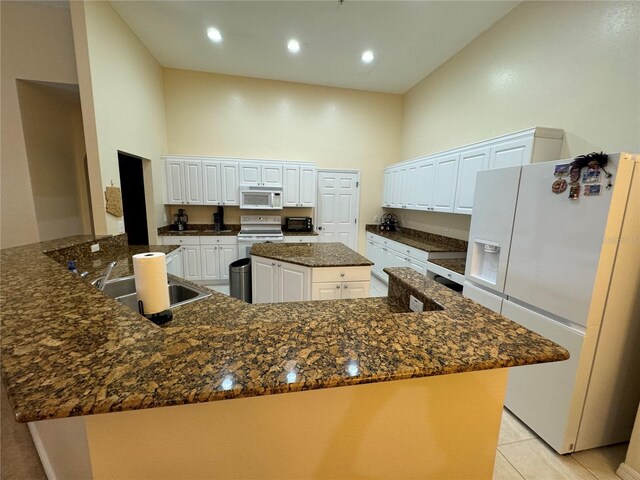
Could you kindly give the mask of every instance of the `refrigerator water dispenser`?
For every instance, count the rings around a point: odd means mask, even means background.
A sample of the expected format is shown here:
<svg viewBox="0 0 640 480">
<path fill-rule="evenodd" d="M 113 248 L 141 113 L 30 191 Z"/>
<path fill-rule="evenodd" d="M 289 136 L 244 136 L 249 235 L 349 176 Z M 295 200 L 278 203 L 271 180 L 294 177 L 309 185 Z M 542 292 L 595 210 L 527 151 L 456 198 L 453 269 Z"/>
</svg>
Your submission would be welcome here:
<svg viewBox="0 0 640 480">
<path fill-rule="evenodd" d="M 494 242 L 483 240 L 474 240 L 473 255 L 471 269 L 471 275 L 491 285 L 496 285 L 497 281 L 498 269 L 501 248 L 500 244 Z"/>
</svg>

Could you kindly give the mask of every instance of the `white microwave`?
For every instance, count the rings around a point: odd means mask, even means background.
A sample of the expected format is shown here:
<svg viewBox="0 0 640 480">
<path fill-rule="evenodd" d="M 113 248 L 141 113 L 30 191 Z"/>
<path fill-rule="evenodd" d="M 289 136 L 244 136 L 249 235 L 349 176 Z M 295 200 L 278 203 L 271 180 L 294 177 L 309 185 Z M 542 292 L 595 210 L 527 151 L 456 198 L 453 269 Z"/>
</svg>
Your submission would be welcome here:
<svg viewBox="0 0 640 480">
<path fill-rule="evenodd" d="M 282 187 L 247 186 L 240 186 L 240 209 L 247 209 L 282 210 Z"/>
</svg>

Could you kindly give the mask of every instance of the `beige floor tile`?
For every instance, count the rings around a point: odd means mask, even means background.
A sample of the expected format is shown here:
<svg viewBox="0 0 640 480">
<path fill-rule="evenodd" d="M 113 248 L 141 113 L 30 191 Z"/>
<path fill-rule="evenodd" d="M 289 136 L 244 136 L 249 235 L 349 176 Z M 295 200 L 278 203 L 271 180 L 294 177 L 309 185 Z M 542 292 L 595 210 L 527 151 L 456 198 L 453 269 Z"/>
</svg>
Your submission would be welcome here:
<svg viewBox="0 0 640 480">
<path fill-rule="evenodd" d="M 500 433 L 498 443 L 498 445 L 502 445 L 519 441 L 536 438 L 536 435 L 506 408 L 503 411 Z"/>
<path fill-rule="evenodd" d="M 506 459 L 499 451 L 496 454 L 496 456 L 493 477 L 493 480 L 524 480 L 523 478 L 517 471 Z"/>
<path fill-rule="evenodd" d="M 569 455 L 565 456 L 559 455 L 539 439 L 531 439 L 499 446 L 498 450 L 515 469 L 527 480 L 593 480 L 597 478 L 587 470 Z"/>
<path fill-rule="evenodd" d="M 624 461 L 628 447 L 628 443 L 614 445 L 578 452 L 571 454 L 571 456 L 600 480 L 619 480 L 619 478 L 615 473 L 620 464 Z"/>
</svg>

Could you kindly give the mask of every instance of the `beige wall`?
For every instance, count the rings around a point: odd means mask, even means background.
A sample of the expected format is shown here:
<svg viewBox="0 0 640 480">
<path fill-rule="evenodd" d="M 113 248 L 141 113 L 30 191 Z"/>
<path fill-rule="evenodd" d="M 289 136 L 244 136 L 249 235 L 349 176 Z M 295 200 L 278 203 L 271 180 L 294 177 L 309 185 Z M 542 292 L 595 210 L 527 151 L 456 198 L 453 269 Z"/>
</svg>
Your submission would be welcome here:
<svg viewBox="0 0 640 480">
<path fill-rule="evenodd" d="M 77 85 L 34 82 L 19 80 L 18 85 L 18 93 L 35 210 L 37 221 L 40 241 L 62 238 L 66 236 L 92 233 L 86 177 L 84 138 L 80 109 L 80 101 Z"/>
<path fill-rule="evenodd" d="M 2 2 L 1 6 L 1 78 L 0 83 L 1 99 L 1 129 L 0 228 L 0 244 L 3 248 L 40 241 L 33 197 L 17 91 L 16 79 L 36 80 L 72 84 L 77 83 L 71 22 L 68 8 L 53 8 L 54 2 L 43 4 L 35 2 Z"/>
<path fill-rule="evenodd" d="M 117 234 L 120 230 L 122 219 L 104 212 L 104 188 L 111 185 L 120 186 L 117 150 L 151 160 L 151 169 L 145 167 L 146 185 L 154 188 L 145 188 L 150 242 L 156 242 L 156 226 L 164 224 L 164 169 L 160 157 L 166 146 L 166 130 L 162 70 L 159 64 L 151 55 L 107 2 L 72 2 L 71 7 L 79 70 L 80 88 L 87 141 L 89 171 L 97 233 Z"/>
<path fill-rule="evenodd" d="M 640 151 L 640 2 L 555 2 L 524 2 L 438 69 L 405 94 L 401 154 L 402 159 L 413 158 L 534 126 L 562 128 L 565 132 L 563 158 L 595 151 Z M 465 239 L 464 222 L 455 215 L 432 213 L 402 213 L 404 219 L 415 227 L 443 234 L 447 222 Z"/>
<path fill-rule="evenodd" d="M 401 96 L 343 89 L 247 78 L 171 69 L 164 69 L 168 151 L 173 154 L 204 155 L 314 162 L 321 168 L 361 169 L 360 250 L 364 251 L 364 222 L 373 222 L 373 216 L 380 213 L 383 166 L 398 160 L 400 146 L 402 103 Z"/>
</svg>

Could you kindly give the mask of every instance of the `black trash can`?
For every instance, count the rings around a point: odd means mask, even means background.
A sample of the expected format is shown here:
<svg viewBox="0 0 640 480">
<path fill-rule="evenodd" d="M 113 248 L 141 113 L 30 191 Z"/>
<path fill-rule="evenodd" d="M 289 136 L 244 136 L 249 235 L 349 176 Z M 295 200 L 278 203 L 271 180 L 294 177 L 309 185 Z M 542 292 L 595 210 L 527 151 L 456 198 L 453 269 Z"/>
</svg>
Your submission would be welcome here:
<svg viewBox="0 0 640 480">
<path fill-rule="evenodd" d="M 230 296 L 237 298 L 250 304 L 252 300 L 251 271 L 251 258 L 243 258 L 231 263 L 229 267 L 230 289 Z"/>
</svg>

